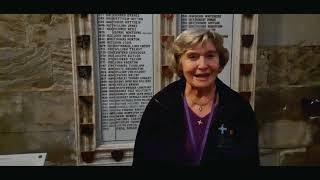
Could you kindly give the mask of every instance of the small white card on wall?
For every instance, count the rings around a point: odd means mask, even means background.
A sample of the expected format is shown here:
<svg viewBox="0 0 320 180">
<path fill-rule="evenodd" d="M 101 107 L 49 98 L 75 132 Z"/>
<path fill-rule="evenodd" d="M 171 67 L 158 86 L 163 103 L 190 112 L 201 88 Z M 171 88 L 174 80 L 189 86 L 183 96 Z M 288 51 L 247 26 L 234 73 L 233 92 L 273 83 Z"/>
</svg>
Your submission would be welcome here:
<svg viewBox="0 0 320 180">
<path fill-rule="evenodd" d="M 42 166 L 44 165 L 47 153 L 30 153 L 26 154 L 14 154 L 4 155 L 0 155 L 0 166 Z"/>
</svg>

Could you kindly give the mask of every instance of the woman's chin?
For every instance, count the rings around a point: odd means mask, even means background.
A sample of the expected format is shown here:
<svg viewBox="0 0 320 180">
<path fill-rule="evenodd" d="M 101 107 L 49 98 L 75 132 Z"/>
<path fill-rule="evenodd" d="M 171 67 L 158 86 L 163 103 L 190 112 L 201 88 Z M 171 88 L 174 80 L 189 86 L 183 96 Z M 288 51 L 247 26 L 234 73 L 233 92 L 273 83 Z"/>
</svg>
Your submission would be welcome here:
<svg viewBox="0 0 320 180">
<path fill-rule="evenodd" d="M 193 84 L 195 86 L 193 87 L 200 88 L 207 88 L 212 87 L 213 81 L 198 81 Z"/>
</svg>

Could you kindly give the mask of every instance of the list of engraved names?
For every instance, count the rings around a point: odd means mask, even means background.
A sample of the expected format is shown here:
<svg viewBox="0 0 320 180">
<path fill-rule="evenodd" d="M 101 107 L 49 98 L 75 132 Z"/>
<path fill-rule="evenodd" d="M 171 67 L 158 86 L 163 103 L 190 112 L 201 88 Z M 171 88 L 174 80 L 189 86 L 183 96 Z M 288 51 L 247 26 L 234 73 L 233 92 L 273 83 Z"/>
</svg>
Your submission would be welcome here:
<svg viewBox="0 0 320 180">
<path fill-rule="evenodd" d="M 153 94 L 153 28 L 152 15 L 144 14 L 97 14 L 97 23 L 99 55 L 100 94 L 101 118 L 101 138 L 103 142 L 118 141 L 116 142 L 133 141 L 135 138 L 138 126 L 143 112 L 148 102 L 151 98 Z"/>
</svg>

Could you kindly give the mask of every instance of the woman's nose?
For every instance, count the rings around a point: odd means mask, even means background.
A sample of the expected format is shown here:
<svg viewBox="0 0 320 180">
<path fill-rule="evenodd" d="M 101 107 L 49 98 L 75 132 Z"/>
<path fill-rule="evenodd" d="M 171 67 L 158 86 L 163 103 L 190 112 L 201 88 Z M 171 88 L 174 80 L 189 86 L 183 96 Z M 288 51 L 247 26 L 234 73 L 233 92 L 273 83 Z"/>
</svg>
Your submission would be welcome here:
<svg viewBox="0 0 320 180">
<path fill-rule="evenodd" d="M 198 64 L 199 68 L 207 68 L 207 60 L 204 56 L 200 56 L 199 59 L 198 63 L 200 64 Z"/>
</svg>

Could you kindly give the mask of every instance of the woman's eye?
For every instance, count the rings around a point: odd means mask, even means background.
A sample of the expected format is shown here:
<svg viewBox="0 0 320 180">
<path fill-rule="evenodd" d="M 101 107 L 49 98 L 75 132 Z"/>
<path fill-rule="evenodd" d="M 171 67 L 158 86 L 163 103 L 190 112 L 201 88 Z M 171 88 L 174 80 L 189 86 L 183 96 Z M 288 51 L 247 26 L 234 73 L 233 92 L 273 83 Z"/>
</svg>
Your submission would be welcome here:
<svg viewBox="0 0 320 180">
<path fill-rule="evenodd" d="M 215 53 L 210 53 L 212 54 L 208 54 L 207 57 L 213 59 L 213 58 L 217 58 L 219 56 Z"/>
<path fill-rule="evenodd" d="M 189 53 L 188 58 L 194 60 L 198 58 L 199 56 L 195 54 L 190 54 Z"/>
</svg>

